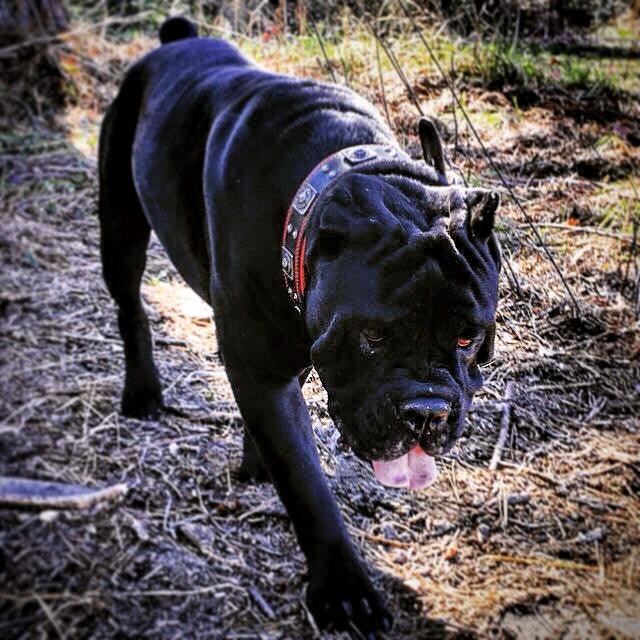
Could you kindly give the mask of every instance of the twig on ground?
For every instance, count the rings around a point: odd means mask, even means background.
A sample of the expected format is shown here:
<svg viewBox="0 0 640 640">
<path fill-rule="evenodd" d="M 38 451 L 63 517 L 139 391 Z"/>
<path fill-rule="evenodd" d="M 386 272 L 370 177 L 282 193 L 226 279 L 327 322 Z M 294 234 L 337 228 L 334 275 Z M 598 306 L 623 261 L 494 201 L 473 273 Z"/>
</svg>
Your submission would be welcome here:
<svg viewBox="0 0 640 640">
<path fill-rule="evenodd" d="M 85 509 L 99 503 L 114 500 L 126 494 L 128 490 L 127 484 L 122 483 L 101 489 L 97 489 L 76 485 L 22 478 L 10 477 L 0 477 L 0 505 L 15 507 L 74 509 Z"/>
<path fill-rule="evenodd" d="M 515 385 L 514 381 L 510 381 L 506 384 L 503 401 L 503 406 L 501 418 L 501 426 L 499 435 L 489 466 L 489 470 L 494 471 L 496 470 L 501 457 L 502 451 L 507 438 L 510 423 L 511 407 Z"/>
<path fill-rule="evenodd" d="M 368 21 L 371 31 L 373 35 L 384 51 L 399 77 L 403 83 L 416 109 L 421 116 L 425 115 L 414 91 L 391 49 L 385 42 L 383 38 L 372 23 Z"/>
<path fill-rule="evenodd" d="M 387 538 L 370 533 L 352 525 L 348 525 L 349 530 L 356 535 L 361 536 L 371 541 L 380 543 L 389 546 L 401 548 L 410 548 L 411 544 L 397 540 L 391 540 Z"/>
<path fill-rule="evenodd" d="M 554 486 L 558 486 L 563 484 L 563 480 L 560 478 L 556 478 L 546 473 L 533 469 L 528 466 L 511 463 L 499 459 L 498 464 L 505 467 L 511 468 L 516 470 L 541 479 Z"/>
<path fill-rule="evenodd" d="M 339 50 L 338 52 L 338 57 L 340 61 L 343 73 L 344 81 L 345 85 L 350 88 L 351 88 L 351 83 L 350 85 L 348 74 L 348 70 L 346 64 L 346 63 L 342 54 Z"/>
<path fill-rule="evenodd" d="M 62 639 L 66 637 L 57 621 L 53 612 L 49 606 L 44 601 L 41 597 L 36 594 L 34 597 L 38 603 L 48 619 L 55 631 L 57 636 Z"/>
<path fill-rule="evenodd" d="M 531 565 L 536 565 L 551 568 L 580 571 L 593 572 L 597 572 L 599 567 L 555 558 L 547 558 L 531 556 L 492 555 L 486 555 L 480 559 L 497 562 L 507 562 Z"/>
<path fill-rule="evenodd" d="M 622 281 L 621 290 L 623 294 L 627 285 L 629 273 L 631 262 L 635 260 L 637 247 L 638 227 L 638 219 L 634 215 L 633 222 L 633 229 L 631 245 L 629 249 Z"/>
<path fill-rule="evenodd" d="M 274 621 L 276 617 L 274 611 L 266 601 L 258 589 L 253 585 L 248 586 L 248 591 L 252 599 L 258 607 L 267 618 Z"/>
<path fill-rule="evenodd" d="M 334 83 L 337 83 L 337 79 L 330 60 L 327 53 L 325 49 L 323 40 L 313 20 L 309 17 L 309 23 L 318 41 L 322 53 L 325 60 L 327 69 L 329 72 Z"/>
</svg>

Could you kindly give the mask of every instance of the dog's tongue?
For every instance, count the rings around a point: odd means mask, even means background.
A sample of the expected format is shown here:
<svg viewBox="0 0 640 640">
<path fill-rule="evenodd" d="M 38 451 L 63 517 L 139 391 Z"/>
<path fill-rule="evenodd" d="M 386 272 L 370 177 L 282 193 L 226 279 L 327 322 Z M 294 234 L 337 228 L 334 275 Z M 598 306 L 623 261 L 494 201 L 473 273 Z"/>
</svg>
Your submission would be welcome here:
<svg viewBox="0 0 640 640">
<path fill-rule="evenodd" d="M 420 446 L 416 445 L 410 452 L 394 460 L 388 461 L 372 461 L 374 473 L 379 482 L 384 485 L 394 487 L 402 487 L 417 490 L 425 488 L 432 484 L 437 478 L 438 473 L 435 459 L 424 452 Z"/>
</svg>

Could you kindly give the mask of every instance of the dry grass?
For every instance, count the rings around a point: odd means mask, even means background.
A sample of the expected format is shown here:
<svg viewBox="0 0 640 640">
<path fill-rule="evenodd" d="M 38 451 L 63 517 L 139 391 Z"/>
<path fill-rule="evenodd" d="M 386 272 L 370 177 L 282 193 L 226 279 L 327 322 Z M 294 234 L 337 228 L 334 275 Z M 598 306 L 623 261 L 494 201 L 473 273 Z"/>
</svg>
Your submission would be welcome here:
<svg viewBox="0 0 640 640">
<path fill-rule="evenodd" d="M 192 297 L 154 241 L 144 286 L 167 403 L 176 409 L 154 424 L 125 419 L 118 414 L 122 375 L 122 352 L 112 304 L 100 278 L 96 216 L 95 140 L 101 114 L 127 61 L 155 44 L 142 37 L 122 44 L 82 32 L 68 38 L 65 70 L 76 89 L 76 102 L 53 128 L 40 121 L 10 120 L 1 137 L 2 241 L 0 356 L 0 472 L 98 486 L 125 481 L 131 488 L 124 502 L 83 512 L 2 512 L 0 530 L 0 634 L 4 637 L 150 637 L 283 638 L 318 637 L 303 606 L 305 567 L 288 520 L 271 486 L 241 484 L 235 476 L 241 453 L 241 420 L 216 350 L 215 332 L 208 311 Z M 426 492 L 415 495 L 381 488 L 361 462 L 337 449 L 324 392 L 315 376 L 305 388 L 323 463 L 349 525 L 397 617 L 392 638 L 471 637 L 640 637 L 640 479 L 638 257 L 632 238 L 639 200 L 633 169 L 639 154 L 625 133 L 637 117 L 637 106 L 625 121 L 599 122 L 567 116 L 556 103 L 544 103 L 523 112 L 499 94 L 460 82 L 459 90 L 488 147 L 539 227 L 581 303 L 581 318 L 573 318 L 558 280 L 517 211 L 506 203 L 499 233 L 519 285 L 503 277 L 497 355 L 472 411 L 466 438 L 441 467 L 440 481 Z M 456 162 L 475 181 L 492 179 L 459 115 L 456 140 L 450 98 L 433 69 L 417 57 L 416 44 L 397 43 L 416 59 L 407 69 L 425 108 L 447 126 L 449 147 L 457 142 Z M 311 55 L 297 55 L 309 42 L 243 44 L 267 68 L 322 77 L 327 73 Z M 382 69 L 393 126 L 410 151 L 419 152 L 413 132 L 415 113 L 389 64 Z M 382 106 L 372 39 L 344 45 L 343 56 L 362 65 L 349 78 L 355 88 Z M 498 471 L 488 471 L 503 410 L 502 396 L 509 380 L 515 390 L 507 442 Z"/>
</svg>

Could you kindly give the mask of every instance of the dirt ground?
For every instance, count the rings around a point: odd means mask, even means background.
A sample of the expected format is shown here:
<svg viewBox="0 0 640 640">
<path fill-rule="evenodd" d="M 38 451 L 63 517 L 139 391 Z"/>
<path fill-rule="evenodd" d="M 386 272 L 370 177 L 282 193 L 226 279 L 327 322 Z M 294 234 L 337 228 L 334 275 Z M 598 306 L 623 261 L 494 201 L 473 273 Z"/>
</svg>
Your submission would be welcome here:
<svg viewBox="0 0 640 640">
<path fill-rule="evenodd" d="M 156 422 L 138 422 L 119 415 L 123 362 L 114 309 L 101 278 L 96 214 L 96 136 L 102 113 L 127 61 L 156 44 L 143 36 L 121 43 L 94 33 L 67 38 L 65 71 L 78 87 L 74 102 L 51 123 L 36 115 L 3 121 L 0 139 L 0 475 L 55 480 L 97 487 L 126 482 L 127 496 L 85 511 L 0 509 L 0 638 L 317 638 L 346 637 L 318 632 L 304 605 L 305 565 L 286 514 L 270 484 L 243 484 L 236 475 L 241 455 L 241 419 L 219 358 L 211 312 L 181 281 L 156 240 L 151 243 L 144 290 L 166 402 L 173 409 Z M 638 210 L 638 88 L 599 111 L 570 93 L 550 94 L 523 110 L 507 94 L 461 79 L 467 108 L 492 156 L 523 203 L 580 304 L 578 315 L 523 214 L 505 197 L 499 231 L 508 265 L 502 276 L 496 356 L 470 414 L 467 432 L 452 454 L 439 462 L 440 478 L 429 490 L 415 494 L 380 487 L 365 464 L 338 448 L 323 389 L 314 374 L 305 388 L 323 465 L 349 526 L 396 618 L 390 638 L 640 638 L 640 337 L 638 319 L 639 263 L 636 242 Z M 431 67 L 407 69 L 423 108 L 443 123 L 448 147 L 462 171 L 484 183 L 498 184 L 459 113 L 453 118 L 450 95 Z M 384 66 L 386 98 L 399 139 L 416 155 L 415 112 L 391 66 Z M 324 77 L 315 60 L 285 58 L 278 47 L 264 45 L 259 62 L 272 69 Z M 507 444 L 496 472 L 488 470 L 505 410 L 504 393 L 508 382 L 514 383 Z M 352 84 L 383 108 L 375 66 Z"/>
</svg>

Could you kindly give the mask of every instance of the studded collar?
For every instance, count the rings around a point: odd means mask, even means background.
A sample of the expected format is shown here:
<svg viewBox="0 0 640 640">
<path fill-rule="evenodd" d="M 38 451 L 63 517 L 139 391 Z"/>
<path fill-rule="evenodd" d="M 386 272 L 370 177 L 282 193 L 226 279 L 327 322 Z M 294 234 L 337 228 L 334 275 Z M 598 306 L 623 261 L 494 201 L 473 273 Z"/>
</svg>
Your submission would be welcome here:
<svg viewBox="0 0 640 640">
<path fill-rule="evenodd" d="M 299 187 L 287 211 L 284 224 L 281 247 L 281 266 L 288 294 L 296 310 L 301 314 L 304 307 L 304 297 L 306 285 L 304 262 L 306 243 L 305 228 L 321 193 L 339 177 L 347 173 L 355 167 L 374 160 L 391 160 L 404 153 L 395 147 L 387 145 L 359 145 L 343 149 L 327 157 L 314 168 Z"/>
</svg>

